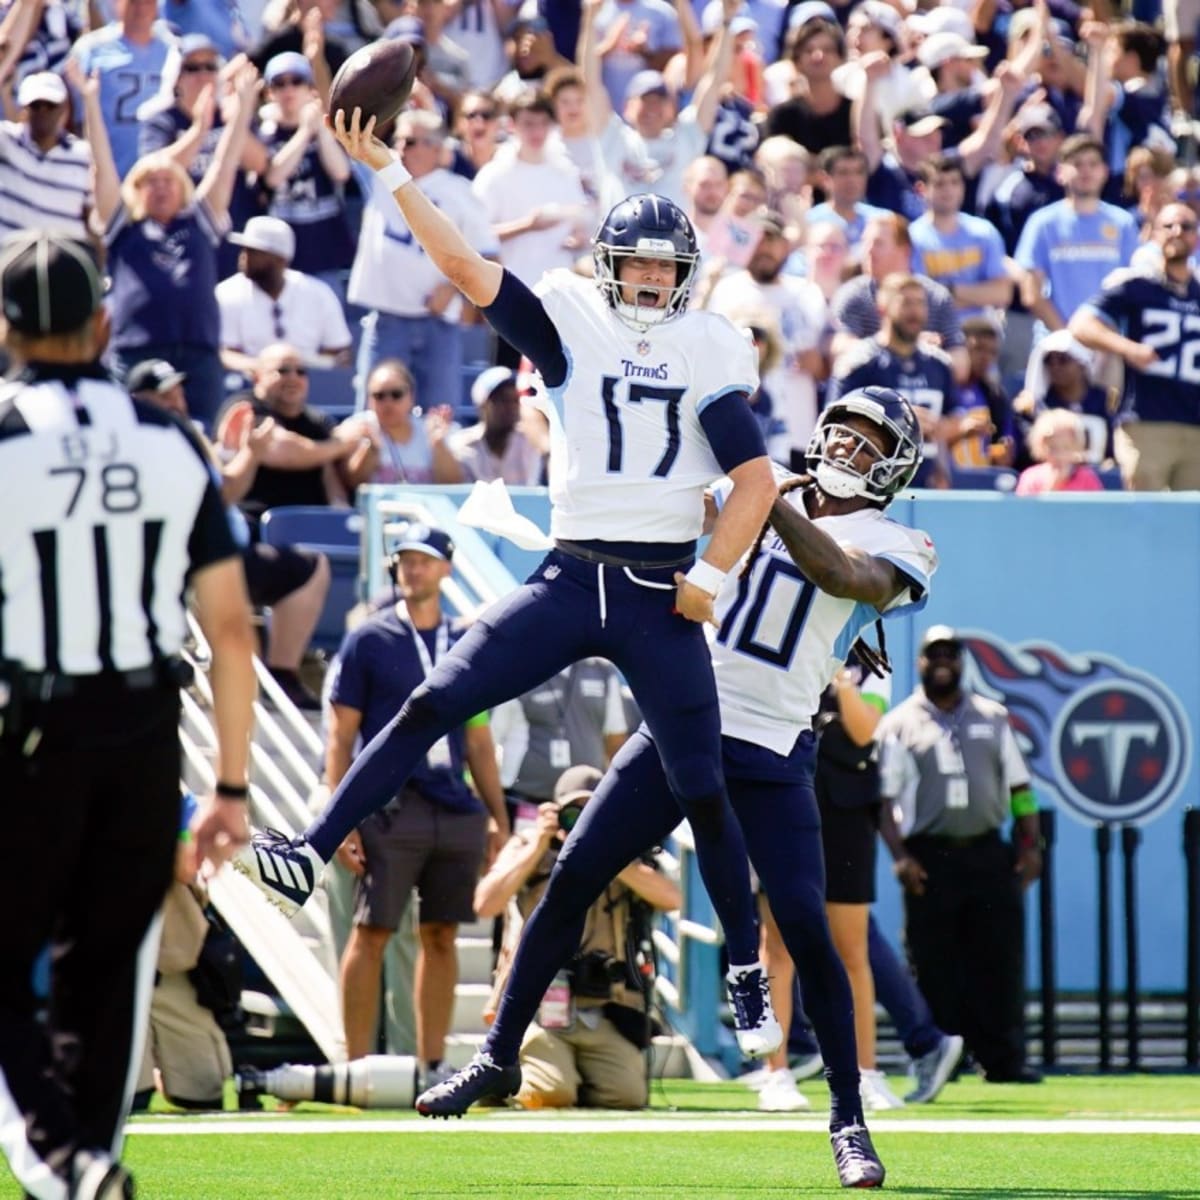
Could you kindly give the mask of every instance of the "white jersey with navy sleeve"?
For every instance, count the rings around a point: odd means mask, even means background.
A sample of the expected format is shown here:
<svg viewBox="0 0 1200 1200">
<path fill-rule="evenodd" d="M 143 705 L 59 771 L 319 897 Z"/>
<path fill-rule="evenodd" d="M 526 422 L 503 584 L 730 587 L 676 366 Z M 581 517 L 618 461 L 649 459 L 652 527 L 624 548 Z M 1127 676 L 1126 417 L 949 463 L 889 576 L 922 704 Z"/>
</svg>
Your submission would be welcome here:
<svg viewBox="0 0 1200 1200">
<path fill-rule="evenodd" d="M 692 311 L 641 333 L 621 322 L 592 281 L 563 270 L 548 272 L 535 290 L 558 333 L 568 365 L 566 380 L 557 388 L 549 388 L 551 435 L 549 488 L 552 504 L 551 535 L 563 539 L 677 543 L 695 540 L 702 532 L 704 488 L 723 474 L 699 419 L 706 406 L 734 393 L 752 394 L 759 384 L 753 346 L 723 316 Z"/>
<path fill-rule="evenodd" d="M 730 571 L 714 605 L 719 628 L 709 631 L 723 734 L 763 746 L 783 755 L 790 753 L 799 734 L 810 727 L 821 696 L 863 630 L 881 616 L 923 609 L 938 557 L 927 534 L 898 524 L 873 507 L 848 514 L 821 518 L 813 522 L 845 549 L 854 548 L 891 562 L 911 583 L 882 612 L 866 603 L 827 595 L 806 578 L 774 531 L 769 531 L 748 573 Z M 799 489 L 787 497 L 798 509 L 804 504 Z"/>
</svg>

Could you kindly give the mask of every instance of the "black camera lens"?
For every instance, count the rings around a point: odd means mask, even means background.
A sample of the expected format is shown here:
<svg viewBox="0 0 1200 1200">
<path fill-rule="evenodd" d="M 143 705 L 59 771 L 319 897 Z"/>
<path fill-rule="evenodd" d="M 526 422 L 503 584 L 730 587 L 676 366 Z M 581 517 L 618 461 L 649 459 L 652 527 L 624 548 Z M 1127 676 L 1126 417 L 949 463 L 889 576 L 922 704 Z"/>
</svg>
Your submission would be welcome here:
<svg viewBox="0 0 1200 1200">
<path fill-rule="evenodd" d="M 582 804 L 578 802 L 572 802 L 560 808 L 558 814 L 558 822 L 560 829 L 567 833 L 571 831 L 577 823 L 582 811 Z"/>
</svg>

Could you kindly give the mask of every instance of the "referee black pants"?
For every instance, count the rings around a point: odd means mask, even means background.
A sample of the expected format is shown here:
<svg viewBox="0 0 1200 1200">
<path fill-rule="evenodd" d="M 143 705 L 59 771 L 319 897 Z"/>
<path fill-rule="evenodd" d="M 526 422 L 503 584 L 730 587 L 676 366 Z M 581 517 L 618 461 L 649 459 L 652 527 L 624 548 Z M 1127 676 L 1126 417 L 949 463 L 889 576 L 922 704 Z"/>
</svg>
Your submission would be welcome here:
<svg viewBox="0 0 1200 1200">
<path fill-rule="evenodd" d="M 43 1200 L 65 1198 L 71 1158 L 77 1148 L 98 1149 L 117 1156 L 141 1054 L 155 972 L 159 909 L 171 879 L 180 823 L 178 691 L 160 687 L 135 692 L 107 680 L 71 698 L 52 701 L 38 722 L 44 733 L 35 753 L 26 757 L 10 738 L 0 744 L 0 1137 L 15 1175 L 28 1194 Z M 36 1022 L 31 970 L 47 943 L 52 951 L 48 1024 Z"/>
<path fill-rule="evenodd" d="M 936 1025 L 945 1032 L 961 1034 L 987 1075 L 998 1078 L 1014 1075 L 1025 1063 L 1024 1014 L 1025 981 L 1023 896 L 1012 847 L 995 832 L 964 844 L 954 840 L 925 835 L 911 836 L 904 845 L 927 872 L 924 895 L 904 894 L 906 945 L 921 991 L 930 1005 Z"/>
</svg>

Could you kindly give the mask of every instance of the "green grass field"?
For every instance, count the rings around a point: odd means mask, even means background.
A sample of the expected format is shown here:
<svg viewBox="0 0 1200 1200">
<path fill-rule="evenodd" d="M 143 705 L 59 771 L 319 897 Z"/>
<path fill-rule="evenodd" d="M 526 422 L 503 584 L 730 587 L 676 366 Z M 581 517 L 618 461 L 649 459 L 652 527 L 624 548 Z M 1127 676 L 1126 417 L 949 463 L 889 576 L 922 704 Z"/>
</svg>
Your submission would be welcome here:
<svg viewBox="0 0 1200 1200">
<path fill-rule="evenodd" d="M 318 1105 L 302 1105 L 289 1114 L 257 1114 L 248 1122 L 231 1112 L 217 1118 L 154 1115 L 133 1121 L 125 1157 L 138 1179 L 138 1195 L 146 1200 L 418 1200 L 429 1197 L 514 1198 L 521 1200 L 670 1200 L 840 1196 L 826 1136 L 822 1131 L 823 1086 L 803 1084 L 816 1112 L 798 1117 L 757 1115 L 754 1095 L 737 1084 L 706 1085 L 672 1080 L 655 1085 L 651 1111 L 639 1114 L 479 1112 L 458 1123 L 424 1122 L 409 1112 L 354 1113 Z M 874 1117 L 870 1125 L 888 1170 L 887 1190 L 900 1196 L 954 1200 L 1025 1197 L 1035 1200 L 1196 1200 L 1200 1195 L 1200 1077 L 1056 1077 L 1040 1087 L 991 1086 L 970 1078 L 951 1085 L 935 1105 Z"/>
</svg>

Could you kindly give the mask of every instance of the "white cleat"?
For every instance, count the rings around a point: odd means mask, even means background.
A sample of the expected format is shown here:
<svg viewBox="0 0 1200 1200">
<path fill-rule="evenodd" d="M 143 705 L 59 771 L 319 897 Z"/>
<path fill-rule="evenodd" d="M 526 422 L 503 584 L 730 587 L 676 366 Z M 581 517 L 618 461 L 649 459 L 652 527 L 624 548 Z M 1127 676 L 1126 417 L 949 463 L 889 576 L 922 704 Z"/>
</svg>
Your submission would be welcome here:
<svg viewBox="0 0 1200 1200">
<path fill-rule="evenodd" d="M 865 1111 L 882 1111 L 904 1108 L 904 1101 L 891 1090 L 882 1072 L 878 1070 L 860 1069 L 860 1094 Z"/>
<path fill-rule="evenodd" d="M 325 867 L 324 862 L 308 843 L 301 840 L 295 842 L 276 830 L 269 829 L 253 835 L 249 844 L 241 848 L 231 861 L 234 869 L 249 879 L 271 903 L 289 919 L 295 915 L 315 890 Z"/>
<path fill-rule="evenodd" d="M 804 1111 L 811 1108 L 810 1102 L 799 1090 L 790 1070 L 785 1067 L 770 1072 L 764 1084 L 759 1090 L 758 1109 L 765 1112 L 791 1112 Z"/>
<path fill-rule="evenodd" d="M 726 980 L 727 992 L 734 1017 L 736 1039 L 742 1054 L 748 1058 L 768 1057 L 782 1046 L 784 1033 L 775 1016 L 771 1003 L 767 976 L 760 964 L 728 973 Z"/>
</svg>

